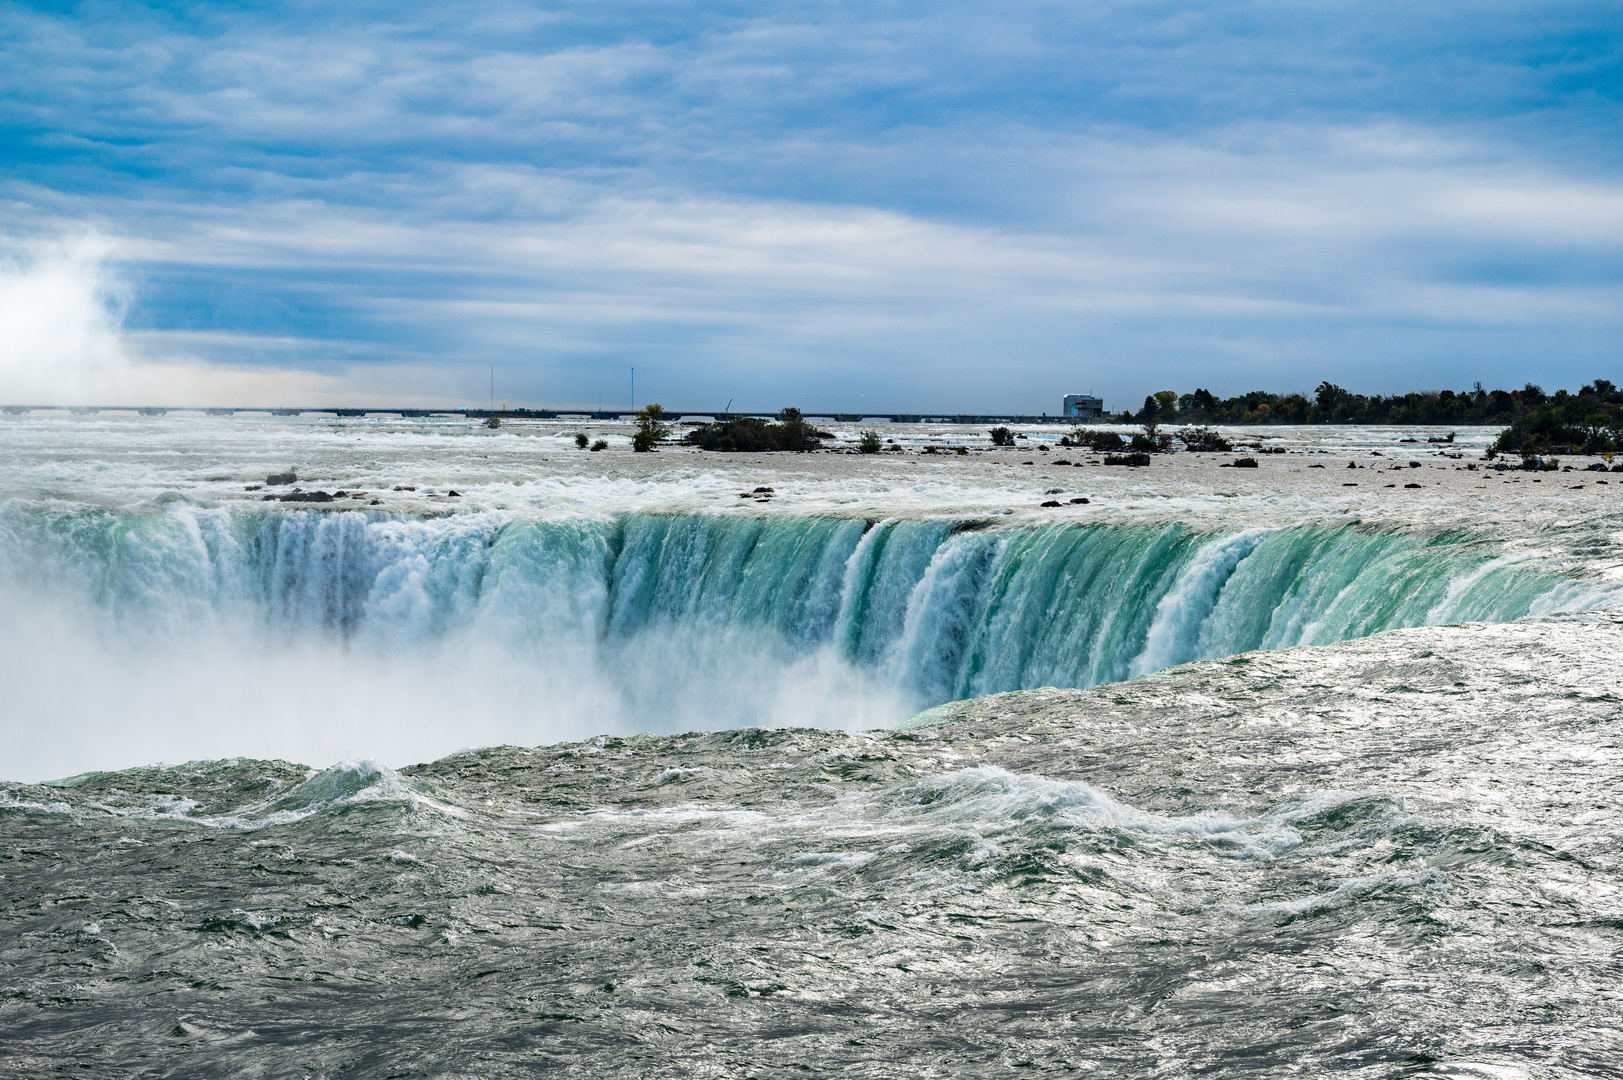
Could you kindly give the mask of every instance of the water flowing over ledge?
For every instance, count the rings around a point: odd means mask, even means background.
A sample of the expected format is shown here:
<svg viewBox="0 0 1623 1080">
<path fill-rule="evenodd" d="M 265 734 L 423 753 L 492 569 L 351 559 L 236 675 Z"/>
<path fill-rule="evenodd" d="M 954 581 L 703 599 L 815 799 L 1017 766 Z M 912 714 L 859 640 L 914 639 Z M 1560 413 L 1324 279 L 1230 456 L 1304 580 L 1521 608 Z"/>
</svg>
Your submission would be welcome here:
<svg viewBox="0 0 1623 1080">
<path fill-rule="evenodd" d="M 423 521 L 357 512 L 230 512 L 173 502 L 160 513 L 138 514 L 15 501 L 0 508 L 0 582 L 14 600 L 31 591 L 80 603 L 113 633 L 161 642 L 248 626 L 275 640 L 311 638 L 394 655 L 465 639 L 499 644 L 509 657 L 544 656 L 599 668 L 607 654 L 688 665 L 682 680 L 721 676 L 730 654 L 777 666 L 819 657 L 923 705 L 1023 688 L 1097 685 L 1192 661 L 1259 649 L 1334 642 L 1399 627 L 1516 618 L 1617 604 L 1617 586 L 1569 577 L 1550 561 L 1508 556 L 1485 536 L 1315 524 L 1206 533 L 1183 525 L 1001 525 L 977 521 L 638 514 L 535 519 L 483 512 Z"/>
</svg>

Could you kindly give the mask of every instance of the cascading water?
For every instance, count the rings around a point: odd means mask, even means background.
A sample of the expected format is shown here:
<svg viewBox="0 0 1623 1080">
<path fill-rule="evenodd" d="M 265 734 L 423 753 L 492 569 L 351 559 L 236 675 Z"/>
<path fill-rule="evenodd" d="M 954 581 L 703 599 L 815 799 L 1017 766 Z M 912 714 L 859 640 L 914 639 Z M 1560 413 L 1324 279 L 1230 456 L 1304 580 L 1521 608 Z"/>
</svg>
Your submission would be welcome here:
<svg viewBox="0 0 1623 1080">
<path fill-rule="evenodd" d="M 811 1059 L 833 1071 L 873 1071 L 869 1034 L 930 1029 L 929 1046 L 885 1045 L 885 1075 L 938 1073 L 941 1030 L 972 1041 L 1077 1072 L 1076 1048 L 1111 1047 L 1110 1075 L 1165 1076 L 1169 1046 L 1207 1074 L 1276 1072 L 1283 1046 L 1342 1075 L 1527 1076 L 1508 1069 L 1414 1070 L 1415 1058 L 1500 1063 L 1559 1039 L 1577 1064 L 1559 1077 L 1604 1074 L 1617 1055 L 1587 1034 L 1608 1023 L 1618 877 L 1606 801 L 1619 776 L 1604 744 L 1617 693 L 1613 618 L 1412 631 L 1371 641 L 1190 667 L 1154 680 L 947 704 L 890 733 L 805 731 L 895 725 L 926 704 L 1014 688 L 1104 682 L 1235 650 L 1329 641 L 1411 624 L 1496 620 L 1614 603 L 1593 562 L 1469 534 L 1324 524 L 1251 529 L 730 515 L 527 516 L 469 513 L 418 521 L 356 512 L 229 511 L 174 503 L 141 515 L 17 502 L 0 509 L 0 685 L 14 714 L 0 774 L 65 778 L 49 785 L 0 784 L 12 997 L 10 1054 L 184 1059 L 201 1072 L 347 1060 L 359 1074 L 455 1069 L 470 1026 L 514 1076 L 568 1047 L 593 1075 L 644 1075 L 654 1052 L 702 1072 L 720 1060 L 786 1076 Z M 353 760 L 318 771 L 254 755 L 340 763 L 366 749 L 403 767 Z M 674 1018 L 654 1049 L 639 1041 L 652 1016 Z M 1544 961 L 1533 975 L 1503 959 L 1519 947 Z M 86 773 L 155 757 L 193 764 Z M 313 1053 L 311 1031 L 339 1032 Z"/>
<path fill-rule="evenodd" d="M 117 632 L 161 640 L 219 624 L 251 625 L 276 637 L 310 635 L 397 652 L 471 636 L 502 643 L 510 656 L 571 654 L 584 662 L 652 640 L 745 651 L 786 664 L 826 655 L 922 705 L 1001 691 L 1050 685 L 1082 687 L 1250 649 L 1327 643 L 1398 627 L 1475 620 L 1496 621 L 1610 603 L 1609 595 L 1531 560 L 1507 559 L 1487 540 L 1460 533 L 1428 535 L 1353 525 L 1310 525 L 1206 534 L 1183 526 L 989 526 L 981 522 L 651 515 L 528 519 L 485 513 L 413 521 L 361 512 L 231 512 L 174 502 L 160 512 L 133 514 L 12 501 L 0 513 L 0 553 L 9 590 L 42 583 L 112 616 Z"/>
<path fill-rule="evenodd" d="M 562 430 L 431 435 L 407 425 L 173 422 L 154 439 L 141 424 L 0 422 L 0 966 L 7 971 L 0 1073 L 247 1072 L 455 1073 L 475 1058 L 489 1075 L 836 1072 L 998 1075 L 1020 1071 L 1250 1076 L 1290 1069 L 1348 1076 L 1577 1077 L 1617 1072 L 1611 957 L 1623 912 L 1610 804 L 1622 613 L 1623 578 L 1611 476 L 1502 474 L 1394 442 L 1352 451 L 1302 446 L 1242 474 L 1189 454 L 1130 471 L 1016 456 L 578 454 Z M 308 487 L 345 493 L 323 509 L 275 502 L 256 479 L 292 463 Z"/>
</svg>

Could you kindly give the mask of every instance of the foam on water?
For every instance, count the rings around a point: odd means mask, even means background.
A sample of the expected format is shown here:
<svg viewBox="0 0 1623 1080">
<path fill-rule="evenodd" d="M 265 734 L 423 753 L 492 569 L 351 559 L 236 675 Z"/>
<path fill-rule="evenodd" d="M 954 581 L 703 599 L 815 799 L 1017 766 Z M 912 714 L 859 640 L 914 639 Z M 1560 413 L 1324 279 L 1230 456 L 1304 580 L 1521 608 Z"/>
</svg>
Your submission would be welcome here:
<svg viewBox="0 0 1623 1080">
<path fill-rule="evenodd" d="M 530 1075 L 539 1067 L 587 1076 L 695 1075 L 1025 1075 L 1034 1070 L 1151 1078 L 1309 1073 L 1379 1080 L 1396 1075 L 1580 1077 L 1616 1073 L 1623 1051 L 1613 1037 L 1620 864 L 1609 801 L 1623 773 L 1615 729 L 1623 623 L 1616 614 L 1400 630 L 1340 644 L 1205 661 L 1093 690 L 1039 689 L 937 706 L 930 725 L 880 732 L 756 729 L 473 750 L 396 772 L 365 761 L 316 772 L 287 762 L 232 760 L 77 776 L 51 787 L 8 784 L 0 797 L 0 959 L 6 974 L 0 1066 L 24 1075 L 126 1062 L 183 1073 L 335 1072 Z"/>
<path fill-rule="evenodd" d="M 129 740 L 97 730 L 97 715 L 163 715 L 171 742 L 154 742 L 140 757 L 243 752 L 321 760 L 357 755 L 428 756 L 467 742 L 534 742 L 598 731 L 675 730 L 779 723 L 858 727 L 892 724 L 934 703 L 1027 687 L 1094 685 L 1249 649 L 1327 643 L 1398 627 L 1555 614 L 1618 604 L 1623 584 L 1587 577 L 1585 560 L 1560 546 L 1510 552 L 1489 533 L 1322 522 L 1210 532 L 1181 524 L 999 523 L 978 519 L 633 514 L 542 516 L 491 510 L 423 520 L 382 513 L 207 507 L 176 500 L 144 513 L 17 499 L 0 506 L 0 604 L 7 626 L 0 674 L 20 708 L 80 743 L 30 748 L 28 732 L 13 732 L 14 776 L 128 762 L 82 755 L 85 744 L 108 740 L 127 752 Z M 225 695 L 235 719 L 223 730 L 200 695 Z M 438 717 L 458 711 L 470 722 L 449 732 Z M 396 733 L 386 737 L 366 716 L 389 716 Z"/>
<path fill-rule="evenodd" d="M 86 774 L 49 783 L 36 790 L 74 791 L 89 786 L 98 794 L 75 805 L 61 801 L 44 802 L 20 796 L 16 785 L 0 790 L 0 812 L 120 818 L 135 821 L 167 821 L 218 829 L 251 830 L 290 824 L 316 815 L 334 813 L 374 804 L 397 807 L 408 812 L 424 811 L 452 818 L 466 818 L 467 811 L 434 796 L 430 786 L 373 761 L 342 762 L 322 770 L 312 769 L 286 792 L 278 782 L 271 797 L 239 801 L 239 795 L 265 786 L 258 762 L 199 762 L 175 767 L 153 766 L 121 772 Z M 206 807 L 202 801 L 167 791 L 151 792 L 153 778 L 164 778 L 173 787 L 186 787 L 190 778 L 200 774 L 216 774 L 226 804 Z"/>
<path fill-rule="evenodd" d="M 207 819 L 205 823 L 225 827 L 255 828 L 286 824 L 317 814 L 372 803 L 397 804 L 414 811 L 425 809 L 455 817 L 466 816 L 461 809 L 430 797 L 428 784 L 406 779 L 394 770 L 373 761 L 365 761 L 343 762 L 315 773 L 283 797 L 245 807 L 230 815 Z"/>
<path fill-rule="evenodd" d="M 1301 836 L 1281 821 L 1300 811 L 1294 806 L 1264 818 L 1237 819 L 1221 814 L 1174 817 L 1152 814 L 1125 804 L 1084 782 L 1055 780 L 1040 776 L 1015 774 L 999 768 L 982 766 L 924 779 L 902 793 L 905 814 L 939 822 L 972 823 L 983 835 L 1003 830 L 1115 830 L 1216 844 L 1248 857 L 1272 858 L 1301 844 Z"/>
</svg>

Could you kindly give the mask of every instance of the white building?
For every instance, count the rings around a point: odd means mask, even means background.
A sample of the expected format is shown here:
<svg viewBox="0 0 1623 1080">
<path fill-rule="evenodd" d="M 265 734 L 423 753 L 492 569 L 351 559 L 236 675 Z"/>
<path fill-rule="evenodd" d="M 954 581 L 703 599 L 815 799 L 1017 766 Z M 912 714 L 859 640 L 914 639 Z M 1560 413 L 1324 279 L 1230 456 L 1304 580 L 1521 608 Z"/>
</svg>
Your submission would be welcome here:
<svg viewBox="0 0 1623 1080">
<path fill-rule="evenodd" d="M 1096 420 L 1102 418 L 1104 411 L 1102 399 L 1087 395 L 1071 394 L 1063 398 L 1063 416 L 1081 420 Z"/>
</svg>

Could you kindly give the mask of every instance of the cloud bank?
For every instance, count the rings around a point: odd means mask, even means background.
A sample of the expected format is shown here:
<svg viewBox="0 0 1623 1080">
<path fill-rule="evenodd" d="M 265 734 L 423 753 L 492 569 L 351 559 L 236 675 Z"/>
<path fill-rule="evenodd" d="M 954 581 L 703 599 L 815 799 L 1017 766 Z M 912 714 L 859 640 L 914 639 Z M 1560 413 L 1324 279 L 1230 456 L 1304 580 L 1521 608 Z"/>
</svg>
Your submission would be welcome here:
<svg viewBox="0 0 1623 1080">
<path fill-rule="evenodd" d="M 0 304 L 31 312 L 30 331 L 5 353 L 5 396 L 78 394 L 81 384 L 41 376 L 68 355 L 100 385 L 209 403 L 482 401 L 490 366 L 509 404 L 624 404 L 627 368 L 637 365 L 639 396 L 682 406 L 1056 410 L 1060 393 L 1091 389 L 1124 406 L 1156 388 L 1300 389 L 1323 377 L 1366 392 L 1529 380 L 1572 385 L 1614 364 L 1623 310 L 1623 172 L 1617 147 L 1621 20 L 1592 5 L 1532 4 L 1459 14 L 1380 4 L 1342 12 L 1304 4 L 1009 6 L 991 14 L 973 6 L 787 4 L 761 6 L 493 5 L 472 17 L 422 5 L 326 12 L 293 5 L 180 13 L 136 4 L 98 6 L 95 18 L 0 8 L 10 144 L 22 149 L 1 190 L 0 224 L 14 251 Z"/>
</svg>

